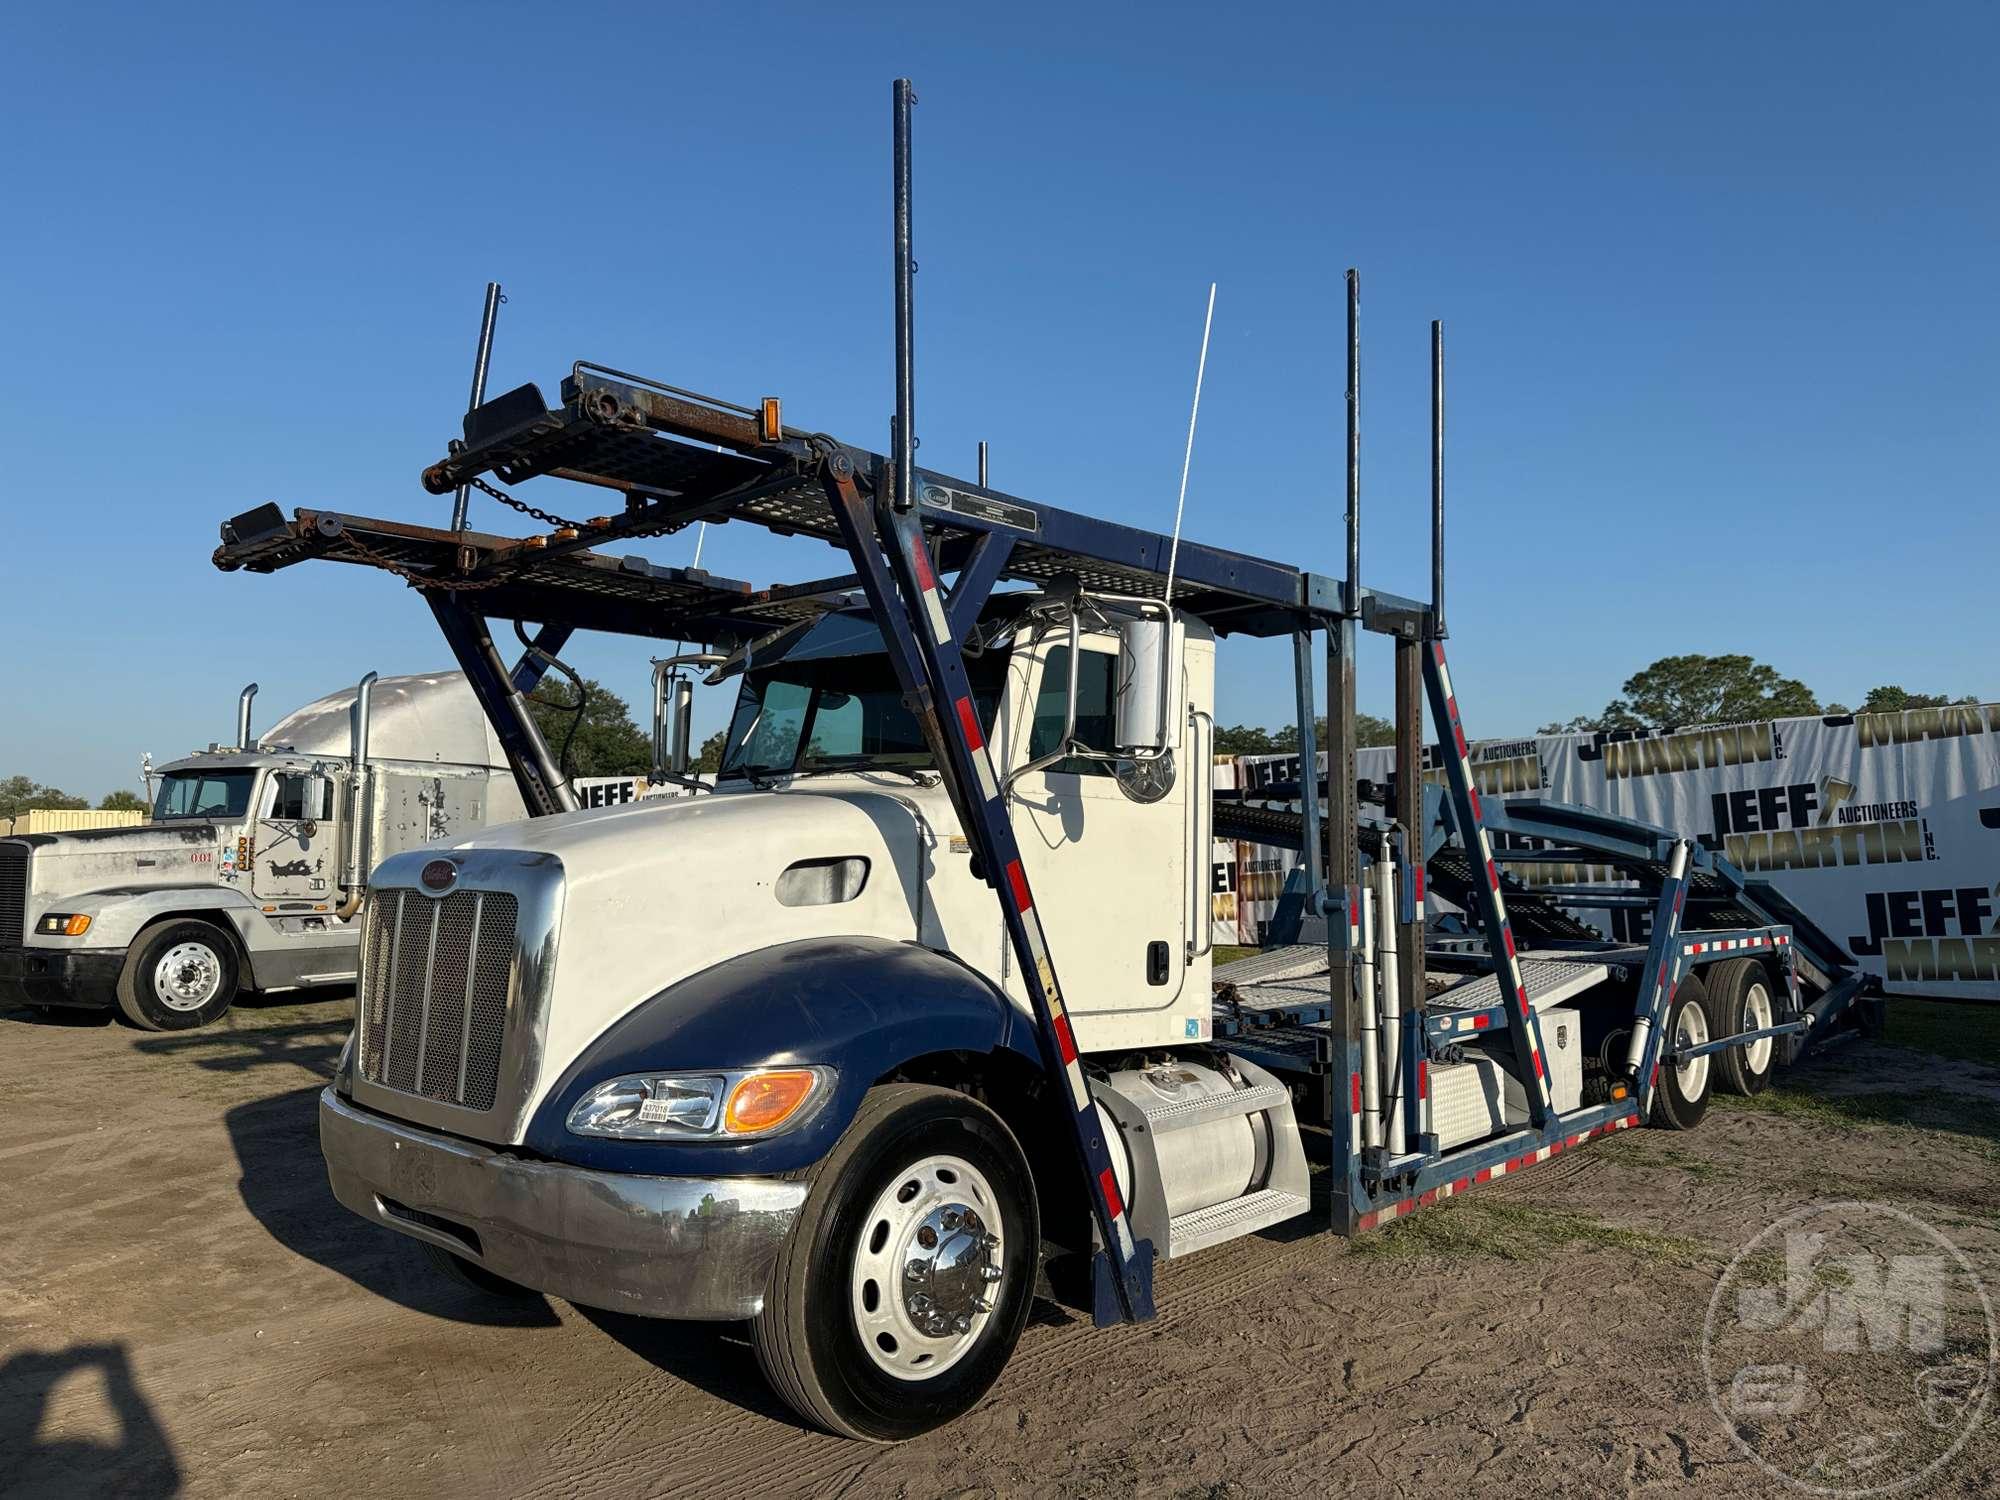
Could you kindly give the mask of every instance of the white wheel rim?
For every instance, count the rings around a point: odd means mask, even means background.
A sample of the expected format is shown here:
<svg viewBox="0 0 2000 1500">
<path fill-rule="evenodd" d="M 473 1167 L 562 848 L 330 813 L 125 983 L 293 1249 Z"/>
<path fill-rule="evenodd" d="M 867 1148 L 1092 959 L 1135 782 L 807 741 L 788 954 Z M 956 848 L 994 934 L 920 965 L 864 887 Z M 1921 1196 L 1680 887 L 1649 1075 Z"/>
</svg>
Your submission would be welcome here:
<svg viewBox="0 0 2000 1500">
<path fill-rule="evenodd" d="M 1760 982 L 1753 982 L 1745 992 L 1743 1008 L 1745 1031 L 1766 1030 L 1773 1025 L 1773 1007 L 1767 988 Z M 1767 1070 L 1772 1055 L 1773 1039 L 1767 1038 L 1744 1047 L 1744 1060 L 1747 1073 L 1760 1075 Z"/>
<path fill-rule="evenodd" d="M 1700 1004 L 1691 1002 L 1682 1006 L 1675 1028 L 1675 1049 L 1704 1045 L 1710 1039 L 1705 1012 Z M 1682 1059 L 1676 1063 L 1676 1078 L 1682 1096 L 1689 1100 L 1699 1099 L 1706 1086 L 1711 1057 L 1704 1055 L 1699 1057 Z"/>
<path fill-rule="evenodd" d="M 920 1159 L 898 1174 L 876 1198 L 863 1223 L 850 1278 L 850 1305 L 862 1346 L 880 1370 L 902 1380 L 929 1379 L 956 1364 L 978 1342 L 990 1320 L 1007 1250 L 997 1197 L 983 1173 L 960 1157 L 941 1155 Z"/>
<path fill-rule="evenodd" d="M 154 970 L 153 985 L 156 997 L 168 1009 L 179 1012 L 195 1011 L 212 1001 L 221 986 L 222 967 L 218 956 L 207 944 L 188 942 L 174 946 L 161 957 Z"/>
</svg>

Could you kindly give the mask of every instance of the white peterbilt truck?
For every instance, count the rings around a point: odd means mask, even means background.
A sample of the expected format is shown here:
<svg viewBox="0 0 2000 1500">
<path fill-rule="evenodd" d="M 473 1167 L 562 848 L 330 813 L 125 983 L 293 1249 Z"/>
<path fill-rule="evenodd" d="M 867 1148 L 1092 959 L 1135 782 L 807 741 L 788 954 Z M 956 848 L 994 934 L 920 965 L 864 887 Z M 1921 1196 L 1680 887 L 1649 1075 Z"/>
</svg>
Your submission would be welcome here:
<svg viewBox="0 0 2000 1500">
<path fill-rule="evenodd" d="M 376 677 L 316 699 L 255 737 L 250 729 L 255 683 L 239 696 L 236 739 L 159 767 L 151 820 L 141 826 L 0 838 L 0 994 L 41 1007 L 116 1010 L 145 1030 L 184 1030 L 212 1023 L 245 991 L 273 992 L 352 983 L 357 972 L 358 922 L 369 869 L 385 856 L 523 812 L 505 757 L 461 673 Z"/>
<path fill-rule="evenodd" d="M 747 406 L 579 361 L 552 406 L 532 384 L 481 403 L 422 483 L 434 494 L 547 477 L 621 493 L 608 513 L 573 522 L 513 501 L 554 528 L 522 539 L 267 504 L 224 524 L 216 566 L 270 573 L 314 558 L 389 569 L 423 593 L 505 750 L 531 818 L 392 856 L 371 878 L 354 1033 L 320 1102 L 321 1143 L 335 1196 L 478 1288 L 666 1317 L 744 1320 L 771 1384 L 806 1419 L 849 1437 L 895 1441 L 937 1426 L 977 1403 L 1009 1359 L 1037 1291 L 1081 1299 L 1099 1324 L 1151 1318 L 1153 1265 L 1319 1210 L 1329 1231 L 1356 1234 L 1617 1129 L 1695 1127 L 1717 1085 L 1755 1091 L 1799 1039 L 1836 1018 L 1860 990 L 1833 947 L 1715 853 L 1664 831 L 1570 807 L 1482 804 L 1444 651 L 1440 523 L 1429 605 L 1359 584 L 1358 433 L 1350 403 L 1347 579 L 1092 518 L 915 466 L 907 81 L 897 82 L 897 449 L 881 456 L 784 423 L 778 399 Z M 579 810 L 494 646 L 493 622 L 535 623 L 544 657 L 580 628 L 709 645 L 692 658 L 738 689 L 715 786 L 686 777 L 685 686 L 666 662 L 655 699 L 674 713 L 672 772 L 691 796 Z M 1229 634 L 1291 640 L 1301 764 L 1314 765 L 1317 672 L 1325 664 L 1329 779 L 1285 824 L 1305 855 L 1288 899 L 1303 941 L 1215 970 L 1207 920 L 1216 641 Z M 838 546 L 852 572 L 765 588 L 597 549 L 702 519 L 737 521 Z M 1653 919 L 1646 947 L 1611 946 L 1502 872 L 1520 861 L 1614 864 Z M 1356 652 L 1362 630 L 1394 642 L 1398 780 L 1382 817 L 1363 817 L 1354 773 Z M 1422 913 L 1430 884 L 1478 924 L 1429 951 Z M 1420 775 L 1427 703 L 1446 795 L 1427 797 Z M 1282 814 L 1239 808 L 1240 835 L 1275 839 Z M 1350 384 L 1359 283 L 1350 275 Z"/>
</svg>

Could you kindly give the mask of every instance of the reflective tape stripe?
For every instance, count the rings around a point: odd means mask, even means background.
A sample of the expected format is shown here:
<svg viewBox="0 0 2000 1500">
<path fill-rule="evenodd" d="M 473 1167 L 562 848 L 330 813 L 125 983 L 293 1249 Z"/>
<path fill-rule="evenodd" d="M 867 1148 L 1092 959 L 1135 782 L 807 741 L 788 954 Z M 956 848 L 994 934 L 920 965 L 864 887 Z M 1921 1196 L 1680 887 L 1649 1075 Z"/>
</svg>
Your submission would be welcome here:
<svg viewBox="0 0 2000 1500">
<path fill-rule="evenodd" d="M 1099 1173 L 1098 1179 L 1100 1187 L 1114 1217 L 1123 1215 L 1124 1208 L 1113 1168 L 1107 1167 Z"/>
<path fill-rule="evenodd" d="M 1066 1014 L 1056 1014 L 1053 1019 L 1053 1026 L 1058 1046 L 1058 1053 L 1065 1065 L 1076 1062 L 1078 1053 L 1071 1026 Z"/>
<path fill-rule="evenodd" d="M 1006 871 L 1011 893 L 1018 912 L 1026 913 L 1032 905 L 1029 890 L 1020 861 L 1009 861 Z"/>
</svg>

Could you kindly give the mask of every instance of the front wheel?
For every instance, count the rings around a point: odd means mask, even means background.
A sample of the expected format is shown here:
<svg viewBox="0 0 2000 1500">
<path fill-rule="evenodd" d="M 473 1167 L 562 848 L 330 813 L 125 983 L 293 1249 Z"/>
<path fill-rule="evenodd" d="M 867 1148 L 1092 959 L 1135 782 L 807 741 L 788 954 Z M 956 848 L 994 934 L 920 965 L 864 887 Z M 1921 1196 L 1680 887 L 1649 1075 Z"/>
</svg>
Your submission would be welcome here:
<svg viewBox="0 0 2000 1500">
<path fill-rule="evenodd" d="M 208 922 L 189 919 L 163 922 L 141 933 L 129 950 L 115 989 L 120 1010 L 133 1025 L 149 1031 L 186 1030 L 210 1024 L 227 1012 L 237 994 L 240 969 L 233 941 Z"/>
<path fill-rule="evenodd" d="M 763 1309 L 751 1326 L 759 1363 L 775 1390 L 802 1416 L 839 1435 L 884 1442 L 911 1438 L 960 1416 L 981 1400 L 1012 1354 L 1029 1312 L 1039 1247 L 1039 1218 L 1029 1167 L 1011 1131 L 993 1112 L 961 1094 L 935 1087 L 897 1083 L 871 1089 L 842 1139 L 814 1172 L 811 1192 L 779 1255 Z"/>
</svg>

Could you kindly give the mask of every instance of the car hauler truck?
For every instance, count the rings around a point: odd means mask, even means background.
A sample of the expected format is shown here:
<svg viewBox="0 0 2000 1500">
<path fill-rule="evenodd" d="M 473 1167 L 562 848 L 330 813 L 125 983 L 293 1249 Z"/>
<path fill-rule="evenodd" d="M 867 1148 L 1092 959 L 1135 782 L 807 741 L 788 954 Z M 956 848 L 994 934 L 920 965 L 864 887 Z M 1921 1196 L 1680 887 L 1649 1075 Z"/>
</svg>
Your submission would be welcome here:
<svg viewBox="0 0 2000 1500">
<path fill-rule="evenodd" d="M 161 767 L 151 821 L 142 826 L 0 838 L 0 994 L 42 1006 L 119 1010 L 134 1024 L 150 1030 L 186 1030 L 216 1021 L 242 991 L 280 991 L 349 983 L 356 977 L 360 911 L 369 869 L 383 857 L 523 813 L 508 764 L 463 676 L 455 672 L 379 679 L 371 672 L 358 685 L 311 702 L 257 737 L 250 732 L 255 683 L 239 695 L 236 740 Z"/>
<path fill-rule="evenodd" d="M 1352 404 L 1346 580 L 1085 516 L 915 465 L 907 83 L 896 85 L 896 440 L 886 456 L 788 425 L 775 398 L 744 406 L 579 362 L 552 406 L 530 385 L 478 405 L 423 484 L 434 494 L 551 476 L 620 493 L 623 505 L 522 539 L 269 505 L 225 524 L 217 565 L 268 573 L 314 557 L 388 568 L 421 591 L 493 722 L 534 818 L 391 857 L 373 875 L 353 1040 L 321 1102 L 322 1147 L 337 1198 L 476 1285 L 667 1317 L 748 1320 L 765 1373 L 802 1416 L 840 1434 L 894 1441 L 944 1423 L 979 1399 L 1010 1356 L 1038 1287 L 1075 1296 L 1101 1324 L 1152 1317 L 1153 1266 L 1303 1215 L 1348 1235 L 1611 1130 L 1696 1124 L 1730 1054 L 1770 1061 L 1851 999 L 1857 984 L 1772 909 L 1707 850 L 1640 826 L 1554 808 L 1510 809 L 1505 844 L 1471 777 L 1444 645 L 1440 566 L 1428 605 L 1360 585 Z M 577 812 L 494 646 L 491 621 L 535 622 L 547 654 L 580 628 L 707 644 L 738 696 L 716 787 L 688 797 Z M 1207 920 L 1215 652 L 1230 636 L 1290 639 L 1306 765 L 1323 660 L 1333 777 L 1284 833 L 1307 851 L 1299 926 L 1325 936 L 1213 972 Z M 601 549 L 700 520 L 733 520 L 833 544 L 848 571 L 762 589 Z M 1409 776 L 1385 818 L 1361 818 L 1353 773 L 1356 642 L 1368 630 L 1393 640 L 1400 763 L 1417 766 L 1427 698 L 1449 776 L 1438 808 Z M 1650 948 L 1610 953 L 1559 927 L 1500 871 L 1502 858 L 1577 858 L 1622 863 L 1655 918 Z M 1427 859 L 1479 921 L 1451 987 L 1433 995 L 1421 918 Z"/>
</svg>

